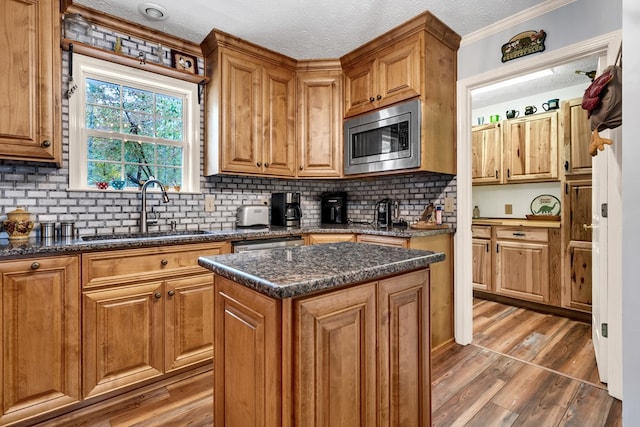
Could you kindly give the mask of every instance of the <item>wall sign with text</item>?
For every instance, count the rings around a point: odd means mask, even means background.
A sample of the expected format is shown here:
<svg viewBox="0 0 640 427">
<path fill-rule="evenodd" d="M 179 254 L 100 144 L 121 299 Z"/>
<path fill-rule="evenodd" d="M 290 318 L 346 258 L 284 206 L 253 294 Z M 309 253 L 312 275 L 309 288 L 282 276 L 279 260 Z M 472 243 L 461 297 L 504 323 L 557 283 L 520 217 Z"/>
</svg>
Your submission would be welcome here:
<svg viewBox="0 0 640 427">
<path fill-rule="evenodd" d="M 546 33 L 543 29 L 538 31 L 528 31 L 522 32 L 516 35 L 501 47 L 502 57 L 501 59 L 503 63 L 508 61 L 535 53 L 541 52 L 545 50 L 545 45 Z"/>
</svg>

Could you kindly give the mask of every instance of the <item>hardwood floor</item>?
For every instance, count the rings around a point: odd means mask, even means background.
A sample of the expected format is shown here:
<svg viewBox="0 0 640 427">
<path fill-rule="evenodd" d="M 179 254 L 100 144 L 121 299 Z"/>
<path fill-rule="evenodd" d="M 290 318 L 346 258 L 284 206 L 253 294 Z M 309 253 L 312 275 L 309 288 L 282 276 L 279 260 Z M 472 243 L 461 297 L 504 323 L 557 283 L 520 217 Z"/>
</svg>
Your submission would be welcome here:
<svg viewBox="0 0 640 427">
<path fill-rule="evenodd" d="M 516 426 L 546 426 L 613 427 L 622 426 L 621 417 L 622 403 L 608 395 L 605 385 L 599 382 L 591 342 L 590 325 L 556 316 L 548 315 L 484 300 L 474 300 L 474 342 L 468 346 L 450 345 L 434 354 L 432 365 L 432 426 L 467 426 L 471 427 Z M 38 425 L 42 427 L 63 426 L 132 427 L 181 426 L 204 427 L 213 425 L 212 372 L 208 371 L 176 383 L 132 395 L 129 399 L 95 405 Z"/>
<path fill-rule="evenodd" d="M 621 402 L 609 396 L 605 385 L 599 382 L 591 340 L 590 325 L 560 317 L 482 300 L 474 300 L 474 342 L 467 346 L 452 345 L 434 355 L 432 366 L 432 421 L 434 426 L 608 426 L 621 426 Z"/>
</svg>

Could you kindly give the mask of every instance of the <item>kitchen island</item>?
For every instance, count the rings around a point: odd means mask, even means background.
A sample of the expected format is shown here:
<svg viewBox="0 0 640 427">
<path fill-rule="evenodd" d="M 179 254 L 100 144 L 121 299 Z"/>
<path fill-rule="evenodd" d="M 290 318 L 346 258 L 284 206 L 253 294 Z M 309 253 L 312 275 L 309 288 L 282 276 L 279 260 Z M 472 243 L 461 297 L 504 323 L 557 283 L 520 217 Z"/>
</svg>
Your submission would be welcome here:
<svg viewBox="0 0 640 427">
<path fill-rule="evenodd" d="M 430 384 L 429 265 L 444 260 L 443 253 L 347 242 L 198 258 L 199 264 L 215 272 L 214 291 L 214 418 L 217 425 L 430 425 Z"/>
</svg>

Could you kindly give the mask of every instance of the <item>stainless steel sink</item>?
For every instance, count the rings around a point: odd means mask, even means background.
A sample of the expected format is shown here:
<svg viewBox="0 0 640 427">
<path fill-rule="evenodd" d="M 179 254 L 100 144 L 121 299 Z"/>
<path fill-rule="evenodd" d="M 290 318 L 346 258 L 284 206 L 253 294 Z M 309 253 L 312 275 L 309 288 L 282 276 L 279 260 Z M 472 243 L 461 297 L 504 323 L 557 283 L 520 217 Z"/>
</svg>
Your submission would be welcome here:
<svg viewBox="0 0 640 427">
<path fill-rule="evenodd" d="M 183 230 L 175 230 L 173 231 L 141 232 L 105 234 L 101 235 L 83 236 L 80 238 L 84 241 L 118 240 L 127 239 L 155 238 L 162 237 L 185 237 L 210 234 L 214 234 L 214 232 L 203 230 L 195 230 L 191 231 Z"/>
</svg>

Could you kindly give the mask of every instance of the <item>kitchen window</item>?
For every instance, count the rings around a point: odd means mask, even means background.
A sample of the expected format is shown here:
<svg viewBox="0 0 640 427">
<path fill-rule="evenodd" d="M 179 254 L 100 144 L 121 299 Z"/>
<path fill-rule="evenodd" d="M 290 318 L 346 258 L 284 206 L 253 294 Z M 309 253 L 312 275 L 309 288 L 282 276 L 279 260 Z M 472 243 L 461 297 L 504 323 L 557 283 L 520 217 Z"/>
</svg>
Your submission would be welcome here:
<svg viewBox="0 0 640 427">
<path fill-rule="evenodd" d="M 189 192 L 200 192 L 200 109 L 197 99 L 198 88 L 196 84 L 81 55 L 74 54 L 69 109 L 69 190 L 112 190 L 125 191 L 138 190 L 143 182 L 153 176 L 171 189 Z"/>
</svg>

